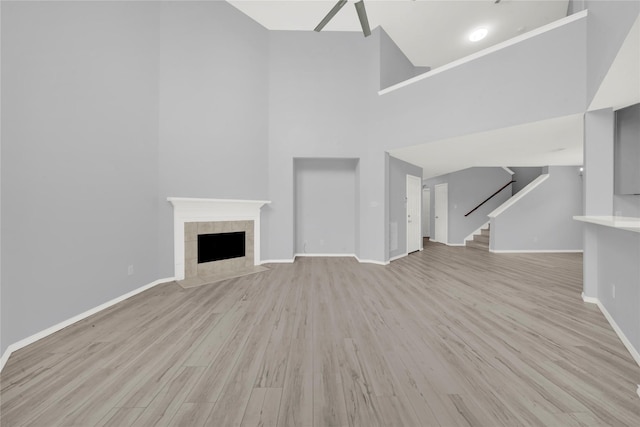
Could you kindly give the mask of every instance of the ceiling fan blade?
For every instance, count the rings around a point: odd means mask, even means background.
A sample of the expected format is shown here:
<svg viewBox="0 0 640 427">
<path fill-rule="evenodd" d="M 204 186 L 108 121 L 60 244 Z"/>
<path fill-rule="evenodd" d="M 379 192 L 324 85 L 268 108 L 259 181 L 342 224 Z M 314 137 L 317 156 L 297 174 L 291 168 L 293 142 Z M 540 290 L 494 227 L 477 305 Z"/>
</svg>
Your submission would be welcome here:
<svg viewBox="0 0 640 427">
<path fill-rule="evenodd" d="M 371 32 L 364 3 L 365 1 L 361 0 L 357 2 L 356 1 L 355 5 L 360 22 L 364 36 L 366 37 L 372 34 Z"/>
<path fill-rule="evenodd" d="M 347 2 L 347 0 L 339 0 L 329 12 L 315 28 L 314 31 L 319 32 L 320 32 L 325 25 L 334 17 L 337 13 Z"/>
</svg>

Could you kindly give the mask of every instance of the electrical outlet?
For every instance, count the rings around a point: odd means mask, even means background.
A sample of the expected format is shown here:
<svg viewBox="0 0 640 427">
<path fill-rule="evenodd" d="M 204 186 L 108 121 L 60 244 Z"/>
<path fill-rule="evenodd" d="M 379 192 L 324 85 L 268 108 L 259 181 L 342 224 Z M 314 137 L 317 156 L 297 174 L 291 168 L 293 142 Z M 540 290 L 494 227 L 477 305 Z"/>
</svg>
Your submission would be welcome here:
<svg viewBox="0 0 640 427">
<path fill-rule="evenodd" d="M 616 299 L 615 298 L 615 284 L 613 284 L 612 287 L 612 298 Z"/>
<path fill-rule="evenodd" d="M 129 265 L 128 268 L 128 275 L 133 275 L 134 273 L 134 267 L 133 265 Z"/>
</svg>

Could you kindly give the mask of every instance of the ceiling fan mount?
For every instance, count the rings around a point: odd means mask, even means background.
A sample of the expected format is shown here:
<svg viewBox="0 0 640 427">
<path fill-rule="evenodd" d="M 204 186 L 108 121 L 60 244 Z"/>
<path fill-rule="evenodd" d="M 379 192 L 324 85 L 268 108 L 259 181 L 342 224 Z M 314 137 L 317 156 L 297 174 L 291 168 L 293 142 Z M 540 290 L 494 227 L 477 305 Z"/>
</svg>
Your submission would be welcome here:
<svg viewBox="0 0 640 427">
<path fill-rule="evenodd" d="M 359 0 L 358 2 L 354 3 L 358 16 L 364 36 L 367 37 L 372 34 L 371 33 L 367 15 L 365 5 L 363 0 Z M 339 0 L 328 13 L 320 22 L 313 31 L 320 32 L 326 25 L 340 10 L 347 2 L 347 0 Z"/>
</svg>

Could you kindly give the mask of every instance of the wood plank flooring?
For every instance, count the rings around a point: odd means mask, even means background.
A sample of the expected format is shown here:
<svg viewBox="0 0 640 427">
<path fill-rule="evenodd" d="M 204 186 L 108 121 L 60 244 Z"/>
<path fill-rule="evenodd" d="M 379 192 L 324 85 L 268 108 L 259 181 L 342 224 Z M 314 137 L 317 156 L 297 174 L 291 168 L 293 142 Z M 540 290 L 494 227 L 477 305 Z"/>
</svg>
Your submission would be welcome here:
<svg viewBox="0 0 640 427">
<path fill-rule="evenodd" d="M 499 254 L 426 242 L 424 250 L 384 266 L 361 264 L 350 258 L 302 258 L 291 264 L 272 264 L 267 272 L 186 290 L 174 283 L 161 284 L 14 353 L 1 374 L 0 426 L 13 426 L 367 426 L 640 426 L 640 400 L 636 393 L 640 370 L 596 306 L 581 302 L 582 258 L 579 254 Z"/>
</svg>

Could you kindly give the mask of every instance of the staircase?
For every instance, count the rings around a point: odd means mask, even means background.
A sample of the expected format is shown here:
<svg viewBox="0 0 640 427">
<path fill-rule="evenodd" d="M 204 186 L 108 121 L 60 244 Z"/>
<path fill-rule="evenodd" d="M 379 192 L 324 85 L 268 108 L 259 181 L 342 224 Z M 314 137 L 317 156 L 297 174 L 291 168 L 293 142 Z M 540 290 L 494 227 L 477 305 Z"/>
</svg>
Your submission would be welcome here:
<svg viewBox="0 0 640 427">
<path fill-rule="evenodd" d="M 485 229 L 481 229 L 479 235 L 474 235 L 472 240 L 466 241 L 466 247 L 488 251 L 489 250 L 490 232 L 490 226 Z"/>
</svg>

